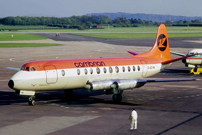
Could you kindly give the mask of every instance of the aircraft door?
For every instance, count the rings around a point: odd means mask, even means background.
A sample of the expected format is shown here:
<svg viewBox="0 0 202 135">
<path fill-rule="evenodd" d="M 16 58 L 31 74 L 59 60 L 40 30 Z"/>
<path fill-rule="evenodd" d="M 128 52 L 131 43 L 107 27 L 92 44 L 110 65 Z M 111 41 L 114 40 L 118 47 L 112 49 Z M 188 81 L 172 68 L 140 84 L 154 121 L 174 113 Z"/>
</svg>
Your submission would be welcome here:
<svg viewBox="0 0 202 135">
<path fill-rule="evenodd" d="M 44 69 L 46 73 L 46 83 L 49 84 L 53 84 L 57 82 L 58 80 L 58 75 L 56 67 L 53 65 L 46 65 L 48 66 L 44 66 Z"/>
<path fill-rule="evenodd" d="M 142 60 L 141 59 L 142 67 L 142 77 L 146 77 L 148 71 L 147 66 L 147 65 L 146 61 Z"/>
</svg>

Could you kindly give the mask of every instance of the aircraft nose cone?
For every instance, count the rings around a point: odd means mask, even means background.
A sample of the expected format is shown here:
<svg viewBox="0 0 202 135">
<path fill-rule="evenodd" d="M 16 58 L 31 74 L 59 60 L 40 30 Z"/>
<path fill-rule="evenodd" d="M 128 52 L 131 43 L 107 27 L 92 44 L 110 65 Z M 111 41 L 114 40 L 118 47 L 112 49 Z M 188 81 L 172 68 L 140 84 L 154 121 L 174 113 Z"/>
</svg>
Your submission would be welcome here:
<svg viewBox="0 0 202 135">
<path fill-rule="evenodd" d="M 8 83 L 8 85 L 12 90 L 14 86 L 14 81 L 12 80 L 11 79 Z"/>
</svg>

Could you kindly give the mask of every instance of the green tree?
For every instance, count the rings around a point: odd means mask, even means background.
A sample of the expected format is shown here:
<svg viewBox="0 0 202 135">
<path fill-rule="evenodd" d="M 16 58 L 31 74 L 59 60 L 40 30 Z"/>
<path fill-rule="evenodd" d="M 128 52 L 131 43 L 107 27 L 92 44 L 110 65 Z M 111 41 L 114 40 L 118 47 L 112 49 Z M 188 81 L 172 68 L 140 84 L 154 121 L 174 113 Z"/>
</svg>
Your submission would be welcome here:
<svg viewBox="0 0 202 135">
<path fill-rule="evenodd" d="M 165 23 L 166 26 L 172 26 L 173 23 L 169 20 L 168 19 Z"/>
</svg>

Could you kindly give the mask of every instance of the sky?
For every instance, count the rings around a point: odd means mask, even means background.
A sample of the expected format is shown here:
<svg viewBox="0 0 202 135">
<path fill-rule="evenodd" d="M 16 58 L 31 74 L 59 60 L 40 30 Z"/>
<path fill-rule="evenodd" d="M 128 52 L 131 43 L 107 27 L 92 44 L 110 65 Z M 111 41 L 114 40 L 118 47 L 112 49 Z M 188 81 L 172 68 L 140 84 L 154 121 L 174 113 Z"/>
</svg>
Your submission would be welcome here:
<svg viewBox="0 0 202 135">
<path fill-rule="evenodd" d="M 0 0 L 0 17 L 15 16 L 38 16 L 61 17 L 70 17 L 74 15 L 78 16 L 83 15 L 90 13 L 118 12 L 135 13 L 157 14 L 168 15 L 193 16 L 191 17 L 198 16 L 202 16 L 202 0 Z"/>
</svg>

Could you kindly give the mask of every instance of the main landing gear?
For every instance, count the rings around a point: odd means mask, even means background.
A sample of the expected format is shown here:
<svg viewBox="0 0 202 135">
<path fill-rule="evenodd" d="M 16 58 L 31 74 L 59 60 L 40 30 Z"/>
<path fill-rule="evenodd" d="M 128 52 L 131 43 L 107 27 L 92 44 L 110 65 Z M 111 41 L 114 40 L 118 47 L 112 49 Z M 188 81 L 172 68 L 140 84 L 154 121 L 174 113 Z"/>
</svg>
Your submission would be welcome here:
<svg viewBox="0 0 202 135">
<path fill-rule="evenodd" d="M 35 96 L 32 96 L 28 98 L 28 105 L 33 106 L 35 105 Z"/>
<path fill-rule="evenodd" d="M 113 94 L 112 98 L 113 102 L 118 103 L 120 103 L 122 100 L 122 95 L 123 91 L 122 90 L 118 90 L 118 85 L 119 84 L 115 83 L 111 85 L 111 87 L 113 90 Z"/>
<path fill-rule="evenodd" d="M 122 100 L 122 94 L 113 94 L 112 98 L 113 102 L 118 103 L 120 103 Z"/>
</svg>

